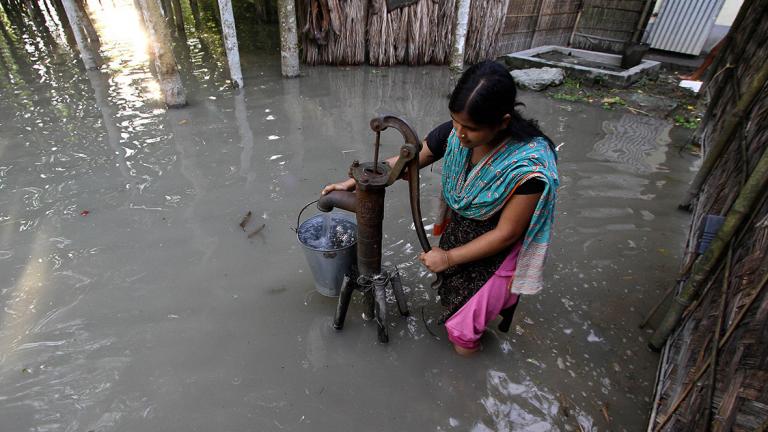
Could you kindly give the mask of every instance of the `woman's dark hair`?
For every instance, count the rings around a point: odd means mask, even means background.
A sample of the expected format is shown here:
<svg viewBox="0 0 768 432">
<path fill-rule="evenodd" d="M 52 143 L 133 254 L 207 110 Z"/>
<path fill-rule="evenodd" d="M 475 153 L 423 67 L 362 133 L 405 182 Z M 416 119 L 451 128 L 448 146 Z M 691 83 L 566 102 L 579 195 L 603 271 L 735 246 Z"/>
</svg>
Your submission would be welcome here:
<svg viewBox="0 0 768 432">
<path fill-rule="evenodd" d="M 545 137 L 554 153 L 554 144 L 541 130 L 535 121 L 523 118 L 515 108 L 523 104 L 516 101 L 516 86 L 514 80 L 505 67 L 495 61 L 485 61 L 472 66 L 463 73 L 450 97 L 449 110 L 456 113 L 465 113 L 476 123 L 483 126 L 496 126 L 502 123 L 504 115 L 510 114 L 511 119 L 505 133 L 512 138 L 518 141 L 527 141 L 536 137 Z"/>
</svg>

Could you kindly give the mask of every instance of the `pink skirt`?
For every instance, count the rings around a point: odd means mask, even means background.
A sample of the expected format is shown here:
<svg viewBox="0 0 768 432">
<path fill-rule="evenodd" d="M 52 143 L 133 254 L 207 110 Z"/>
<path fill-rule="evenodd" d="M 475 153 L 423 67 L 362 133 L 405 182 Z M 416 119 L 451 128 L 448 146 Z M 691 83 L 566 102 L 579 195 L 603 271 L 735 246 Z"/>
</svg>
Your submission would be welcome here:
<svg viewBox="0 0 768 432">
<path fill-rule="evenodd" d="M 518 256 L 522 242 L 518 242 L 491 278 L 459 310 L 446 321 L 445 325 L 449 340 L 454 344 L 467 349 L 474 349 L 479 347 L 479 341 L 487 327 L 488 322 L 492 320 L 503 310 L 515 304 L 519 295 L 511 293 L 509 289 L 516 269 Z"/>
</svg>

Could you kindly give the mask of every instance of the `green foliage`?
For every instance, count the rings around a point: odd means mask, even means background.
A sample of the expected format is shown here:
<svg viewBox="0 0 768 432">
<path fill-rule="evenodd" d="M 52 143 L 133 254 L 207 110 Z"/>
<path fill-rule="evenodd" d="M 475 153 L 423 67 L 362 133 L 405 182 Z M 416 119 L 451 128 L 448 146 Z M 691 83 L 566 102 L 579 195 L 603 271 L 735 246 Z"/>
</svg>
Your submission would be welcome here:
<svg viewBox="0 0 768 432">
<path fill-rule="evenodd" d="M 563 86 L 568 89 L 579 89 L 583 86 L 580 80 L 573 78 L 566 77 L 563 82 Z"/>
<path fill-rule="evenodd" d="M 577 94 L 572 94 L 565 92 L 559 92 L 552 95 L 554 99 L 567 101 L 572 102 L 588 102 L 588 99 L 584 96 L 580 94 L 576 93 Z"/>
<path fill-rule="evenodd" d="M 690 117 L 679 114 L 674 116 L 674 121 L 676 125 L 689 129 L 695 129 L 699 126 L 701 119 L 697 117 Z"/>
</svg>

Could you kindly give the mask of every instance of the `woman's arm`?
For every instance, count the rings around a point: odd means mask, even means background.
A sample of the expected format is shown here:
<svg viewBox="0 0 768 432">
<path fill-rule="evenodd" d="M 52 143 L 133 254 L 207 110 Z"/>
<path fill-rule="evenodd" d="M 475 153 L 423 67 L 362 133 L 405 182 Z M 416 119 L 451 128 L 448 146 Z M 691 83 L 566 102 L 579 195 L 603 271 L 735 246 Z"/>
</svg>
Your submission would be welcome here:
<svg viewBox="0 0 768 432">
<path fill-rule="evenodd" d="M 511 246 L 521 238 L 527 229 L 541 194 L 542 193 L 525 195 L 513 195 L 504 207 L 497 227 L 478 237 L 466 244 L 447 251 L 436 247 L 429 252 L 420 256 L 421 260 L 429 270 L 437 273 L 443 271 L 451 266 L 468 263 L 493 255 Z"/>
</svg>

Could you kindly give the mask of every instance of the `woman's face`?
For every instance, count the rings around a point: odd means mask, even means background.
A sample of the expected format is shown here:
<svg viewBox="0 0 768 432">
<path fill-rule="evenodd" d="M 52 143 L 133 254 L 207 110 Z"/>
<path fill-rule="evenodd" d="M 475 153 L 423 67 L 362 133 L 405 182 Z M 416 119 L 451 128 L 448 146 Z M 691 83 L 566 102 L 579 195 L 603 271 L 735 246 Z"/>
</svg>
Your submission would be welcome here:
<svg viewBox="0 0 768 432">
<path fill-rule="evenodd" d="M 470 149 L 492 143 L 497 137 L 502 130 L 506 128 L 509 121 L 506 115 L 504 121 L 499 125 L 495 127 L 480 125 L 475 122 L 464 112 L 457 113 L 451 111 L 451 116 L 454 128 L 462 146 Z"/>
</svg>

